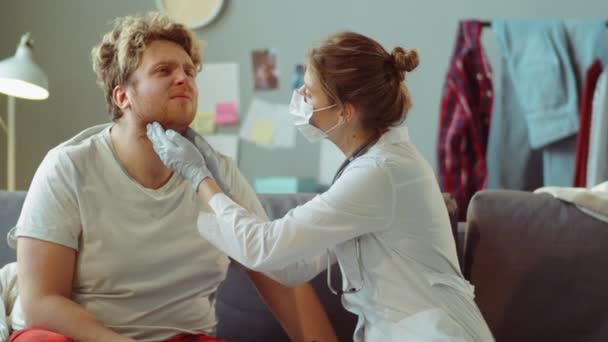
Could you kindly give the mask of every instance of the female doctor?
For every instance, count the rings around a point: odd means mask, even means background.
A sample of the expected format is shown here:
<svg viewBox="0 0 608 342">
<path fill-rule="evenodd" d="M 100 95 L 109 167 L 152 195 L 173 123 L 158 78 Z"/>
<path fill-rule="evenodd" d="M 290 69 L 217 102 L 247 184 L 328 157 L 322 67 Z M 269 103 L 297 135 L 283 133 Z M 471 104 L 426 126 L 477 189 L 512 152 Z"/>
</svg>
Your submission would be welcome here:
<svg viewBox="0 0 608 342">
<path fill-rule="evenodd" d="M 283 283 L 295 285 L 311 279 L 337 261 L 342 271 L 344 288 L 338 290 L 328 281 L 331 290 L 342 297 L 344 307 L 359 317 L 353 341 L 494 341 L 492 336 L 474 301 L 473 287 L 461 275 L 447 211 L 432 169 L 411 142 L 406 127 L 400 127 L 411 105 L 410 96 L 404 84 L 405 74 L 418 66 L 417 51 L 394 48 L 390 54 L 377 42 L 360 34 L 348 32 L 333 35 L 309 53 L 304 86 L 293 93 L 290 109 L 297 127 L 310 142 L 326 138 L 338 146 L 347 157 L 337 173 L 330 189 L 291 211 L 285 217 L 269 222 L 260 220 L 224 193 L 214 170 L 213 153 L 200 136 L 193 141 L 199 148 L 175 131 L 165 131 L 158 123 L 148 124 L 148 135 L 158 155 L 168 167 L 191 181 L 201 201 L 208 204 L 217 217 L 218 226 L 199 226 L 202 235 L 218 248 L 249 268 L 267 273 Z"/>
</svg>

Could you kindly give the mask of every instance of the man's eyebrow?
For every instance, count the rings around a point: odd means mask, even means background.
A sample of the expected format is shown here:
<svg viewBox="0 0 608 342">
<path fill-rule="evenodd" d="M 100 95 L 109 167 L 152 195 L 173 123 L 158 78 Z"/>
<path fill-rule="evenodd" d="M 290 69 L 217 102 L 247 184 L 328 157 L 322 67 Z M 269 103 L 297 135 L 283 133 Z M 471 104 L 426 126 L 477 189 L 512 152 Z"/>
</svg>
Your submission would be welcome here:
<svg viewBox="0 0 608 342">
<path fill-rule="evenodd" d="M 162 60 L 153 64 L 152 67 L 155 67 L 159 65 L 174 65 L 179 64 L 175 61 L 171 60 Z"/>
<path fill-rule="evenodd" d="M 174 60 L 162 60 L 155 63 L 151 66 L 152 68 L 156 67 L 160 65 L 169 65 L 173 66 L 180 65 L 180 64 L 178 61 Z M 185 64 L 185 67 L 191 68 L 195 68 L 194 64 L 189 62 L 187 62 L 183 64 Z"/>
</svg>

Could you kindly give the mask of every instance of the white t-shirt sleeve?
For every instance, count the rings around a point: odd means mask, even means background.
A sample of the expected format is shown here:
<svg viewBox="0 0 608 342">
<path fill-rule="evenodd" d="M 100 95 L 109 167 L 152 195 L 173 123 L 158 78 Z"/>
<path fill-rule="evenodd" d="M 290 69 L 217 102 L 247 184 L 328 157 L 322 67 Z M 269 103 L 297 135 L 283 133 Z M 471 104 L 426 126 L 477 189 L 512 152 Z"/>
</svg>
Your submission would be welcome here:
<svg viewBox="0 0 608 342">
<path fill-rule="evenodd" d="M 3 342 L 8 341 L 9 333 L 9 323 L 7 319 L 6 307 L 5 306 L 4 301 L 1 295 L 0 296 L 0 342 Z M 2 293 L 3 289 L 1 283 L 0 286 L 0 294 Z"/>
<path fill-rule="evenodd" d="M 268 217 L 255 192 L 239 170 L 236 164 L 231 158 L 220 153 L 216 153 L 219 160 L 219 171 L 225 184 L 230 188 L 233 197 L 241 203 L 254 214 L 258 217 L 264 220 L 268 220 Z M 215 214 L 207 212 L 203 210 L 199 214 L 197 221 L 197 225 L 200 233 L 204 236 L 203 231 L 208 232 L 205 238 L 213 244 L 218 245 L 224 243 L 223 238 L 219 233 L 219 228 Z M 242 269 L 246 268 L 237 261 L 232 259 Z"/>
<path fill-rule="evenodd" d="M 52 150 L 48 153 L 37 170 L 30 186 L 23 205 L 22 210 L 16 225 L 9 234 L 9 243 L 12 247 L 16 247 L 16 238 L 21 237 L 29 237 L 54 243 L 78 250 L 81 225 L 77 195 L 75 189 L 76 171 L 70 159 L 65 150 L 60 148 Z"/>
<path fill-rule="evenodd" d="M 395 189 L 390 172 L 373 160 L 358 161 L 357 165 L 353 164 L 327 192 L 292 210 L 284 217 L 270 222 L 260 219 L 249 213 L 223 194 L 214 195 L 209 203 L 218 218 L 220 230 L 211 234 L 222 235 L 222 239 L 209 239 L 213 244 L 247 267 L 259 271 L 270 271 L 284 268 L 293 263 L 313 257 L 336 245 L 367 233 L 381 231 L 387 229 L 393 221 L 396 200 Z M 207 231 L 200 232 L 206 237 Z"/>
</svg>

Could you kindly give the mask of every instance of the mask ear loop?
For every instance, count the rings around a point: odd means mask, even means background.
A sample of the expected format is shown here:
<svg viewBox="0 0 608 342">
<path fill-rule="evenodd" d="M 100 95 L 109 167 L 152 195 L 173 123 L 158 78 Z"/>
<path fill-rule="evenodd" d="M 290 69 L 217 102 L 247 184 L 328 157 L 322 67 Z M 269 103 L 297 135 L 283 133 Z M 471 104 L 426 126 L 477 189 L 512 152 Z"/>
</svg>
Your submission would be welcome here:
<svg viewBox="0 0 608 342">
<path fill-rule="evenodd" d="M 314 108 L 313 113 L 321 111 L 337 106 L 337 104 L 333 104 L 334 105 L 327 106 L 319 109 L 315 109 Z"/>
<path fill-rule="evenodd" d="M 336 129 L 343 125 L 345 122 L 344 118 L 341 114 L 339 122 L 337 123 L 332 127 L 326 131 L 324 132 L 327 136 L 328 135 Z"/>
</svg>

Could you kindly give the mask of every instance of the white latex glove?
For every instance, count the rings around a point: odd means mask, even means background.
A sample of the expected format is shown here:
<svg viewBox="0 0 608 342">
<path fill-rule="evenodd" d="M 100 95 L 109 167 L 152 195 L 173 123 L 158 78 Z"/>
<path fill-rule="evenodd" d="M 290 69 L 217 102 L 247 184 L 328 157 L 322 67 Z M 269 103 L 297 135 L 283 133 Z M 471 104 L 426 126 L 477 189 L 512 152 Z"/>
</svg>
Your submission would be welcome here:
<svg viewBox="0 0 608 342">
<path fill-rule="evenodd" d="M 194 144 L 203 156 L 205 160 L 208 170 L 210 171 L 213 178 L 225 194 L 229 195 L 231 194 L 231 190 L 223 180 L 223 178 L 220 172 L 220 158 L 218 154 L 206 140 L 194 130 L 190 128 L 188 128 L 184 135 L 188 140 Z"/>
<path fill-rule="evenodd" d="M 196 192 L 201 181 L 207 177 L 212 177 L 211 173 L 208 169 L 204 158 L 200 151 L 187 139 L 173 130 L 169 130 L 165 131 L 157 121 L 146 126 L 147 130 L 147 135 L 153 145 L 155 151 L 163 162 L 168 168 L 186 178 L 192 185 L 195 192 Z"/>
</svg>

